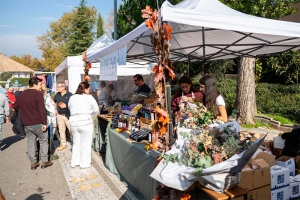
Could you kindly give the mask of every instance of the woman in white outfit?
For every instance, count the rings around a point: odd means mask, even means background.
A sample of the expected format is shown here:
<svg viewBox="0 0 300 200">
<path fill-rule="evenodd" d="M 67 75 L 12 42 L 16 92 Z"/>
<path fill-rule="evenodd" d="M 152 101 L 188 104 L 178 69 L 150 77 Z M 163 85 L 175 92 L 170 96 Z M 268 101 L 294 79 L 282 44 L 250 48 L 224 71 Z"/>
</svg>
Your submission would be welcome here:
<svg viewBox="0 0 300 200">
<path fill-rule="evenodd" d="M 213 127 L 215 127 L 220 130 L 224 129 L 225 127 L 230 128 L 234 132 L 236 133 L 240 131 L 240 129 L 239 125 L 237 121 L 233 121 L 227 122 L 228 120 L 226 108 L 224 99 L 221 95 L 218 89 L 215 81 L 213 77 L 209 75 L 205 75 L 199 80 L 200 84 L 200 90 L 203 94 L 203 104 L 206 106 L 207 110 L 211 111 L 213 114 L 215 119 L 217 119 L 223 122 L 225 124 L 215 123 L 208 126 Z"/>
<path fill-rule="evenodd" d="M 80 166 L 80 168 L 86 168 L 90 167 L 91 163 L 91 147 L 93 136 L 94 128 L 93 121 L 93 117 L 97 115 L 99 111 L 98 105 L 96 101 L 90 93 L 90 85 L 86 82 L 81 82 L 78 86 L 76 93 L 70 97 L 68 107 L 70 111 L 70 115 L 69 122 L 71 131 L 73 135 L 73 140 L 72 155 L 71 166 L 73 167 Z"/>
</svg>

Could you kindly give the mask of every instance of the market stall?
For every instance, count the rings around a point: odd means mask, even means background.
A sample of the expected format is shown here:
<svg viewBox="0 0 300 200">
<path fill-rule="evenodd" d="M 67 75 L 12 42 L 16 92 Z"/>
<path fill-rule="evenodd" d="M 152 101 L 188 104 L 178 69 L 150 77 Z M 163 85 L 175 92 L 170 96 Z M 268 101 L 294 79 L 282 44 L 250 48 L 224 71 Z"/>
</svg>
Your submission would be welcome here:
<svg viewBox="0 0 300 200">
<path fill-rule="evenodd" d="M 144 24 L 105 48 L 88 55 L 87 62 L 94 62 L 104 56 L 117 51 L 125 45 L 127 49 L 127 62 L 151 61 L 158 55 L 158 63 L 154 68 L 157 96 L 162 106 L 155 108 L 147 104 L 142 106 L 141 117 L 147 125 L 155 124 L 154 128 L 147 127 L 153 131 L 148 137 L 151 148 L 156 149 L 158 144 L 169 140 L 168 136 L 172 135 L 172 127 L 170 123 L 169 95 L 167 82 L 174 76 L 170 61 L 193 61 L 222 59 L 246 56 L 250 57 L 293 49 L 299 49 L 300 39 L 300 33 L 299 24 L 266 19 L 247 15 L 231 9 L 215 0 L 205 0 L 197 1 L 187 0 L 174 6 L 166 1 L 162 6 L 160 13 L 165 23 L 162 31 L 151 25 L 156 23 L 157 18 L 150 16 L 154 13 L 149 9 L 143 13 L 148 19 L 148 27 Z M 241 171 L 261 144 L 265 136 L 260 136 L 254 139 L 250 136 L 231 132 L 229 137 L 223 134 L 226 127 L 216 134 L 222 135 L 220 144 L 212 143 L 213 133 L 203 127 L 209 122 L 204 122 L 202 116 L 207 112 L 199 113 L 189 111 L 186 116 L 181 116 L 183 120 L 195 118 L 202 122 L 197 121 L 197 128 L 189 127 L 181 133 L 182 138 L 174 144 L 168 154 L 161 156 L 167 163 L 161 161 L 151 174 L 152 178 L 171 188 L 184 191 L 195 182 L 200 183 L 202 187 L 207 187 L 215 191 L 223 192 L 238 184 Z M 125 135 L 109 129 L 108 134 L 110 148 L 106 153 L 107 158 L 112 156 L 114 165 L 120 175 L 128 177 L 128 173 L 123 169 L 126 162 L 120 155 L 127 156 L 126 152 L 120 152 L 116 145 L 120 145 L 121 137 Z M 226 147 L 230 148 L 237 146 L 235 150 L 223 157 L 223 152 L 218 152 L 218 158 L 210 152 L 215 152 L 214 146 L 220 150 Z M 165 46 L 161 47 L 158 41 L 154 44 L 153 40 L 157 39 L 158 31 L 164 34 L 163 39 Z M 141 192 L 145 187 L 136 184 L 135 180 L 129 177 L 127 181 L 136 187 Z M 251 147 L 239 148 L 240 143 L 251 139 Z M 240 141 L 232 140 L 234 134 Z M 153 51 L 153 45 L 156 45 L 154 49 L 158 49 L 163 51 Z M 189 155 L 192 160 L 188 160 L 184 155 Z M 190 143 L 196 144 L 188 149 Z M 165 52 L 170 52 L 172 56 L 165 54 Z M 187 124 L 195 124 L 193 120 Z M 196 152 L 199 159 L 194 157 Z M 159 56 L 156 52 L 163 52 Z M 153 111 L 156 117 L 152 118 Z M 191 109 L 196 106 L 191 104 Z M 196 107 L 197 112 L 201 107 Z M 149 152 L 144 152 L 145 157 Z M 177 156 L 183 156 L 180 160 Z M 203 142 L 206 137 L 208 141 Z M 130 134 L 136 136 L 134 132 Z M 184 104 L 188 105 L 189 101 Z M 139 169 L 139 165 L 135 168 Z"/>
</svg>

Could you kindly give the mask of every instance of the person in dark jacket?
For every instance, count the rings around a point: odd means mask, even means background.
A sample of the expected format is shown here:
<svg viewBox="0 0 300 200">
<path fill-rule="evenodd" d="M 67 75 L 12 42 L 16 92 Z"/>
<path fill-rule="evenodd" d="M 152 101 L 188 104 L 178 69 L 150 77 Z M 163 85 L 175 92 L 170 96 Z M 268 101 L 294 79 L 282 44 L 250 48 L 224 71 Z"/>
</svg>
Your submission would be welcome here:
<svg viewBox="0 0 300 200">
<path fill-rule="evenodd" d="M 293 128 L 291 132 L 288 132 L 284 133 L 281 135 L 282 139 L 285 139 L 285 145 L 282 152 L 282 155 L 293 157 L 294 157 L 298 156 L 300 148 L 300 127 L 296 127 L 298 128 Z"/>
<path fill-rule="evenodd" d="M 27 143 L 27 150 L 29 159 L 31 163 L 31 170 L 35 169 L 39 166 L 39 162 L 37 160 L 35 148 L 36 144 L 36 137 L 38 137 L 40 145 L 41 160 L 42 160 L 41 168 L 45 168 L 54 164 L 50 161 L 48 161 L 48 133 L 46 132 L 47 126 L 47 118 L 43 95 L 41 92 L 42 80 L 36 77 L 31 77 L 29 81 L 29 86 L 30 88 L 21 93 L 13 106 L 14 109 L 20 111 L 20 117 L 26 133 Z"/>
</svg>

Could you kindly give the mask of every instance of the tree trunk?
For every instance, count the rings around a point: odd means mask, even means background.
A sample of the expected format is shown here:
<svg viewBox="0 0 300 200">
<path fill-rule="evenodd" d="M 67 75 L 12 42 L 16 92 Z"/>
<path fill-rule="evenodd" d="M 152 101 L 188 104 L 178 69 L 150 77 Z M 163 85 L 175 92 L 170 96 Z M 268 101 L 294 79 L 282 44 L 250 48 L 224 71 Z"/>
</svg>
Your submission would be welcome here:
<svg viewBox="0 0 300 200">
<path fill-rule="evenodd" d="M 237 84 L 237 88 L 236 107 L 239 112 L 238 115 L 237 120 L 239 123 L 246 124 L 244 123 L 251 124 L 255 124 L 254 119 L 254 117 L 257 113 L 256 101 L 255 92 L 255 58 L 245 57 L 243 57 L 238 59 L 238 67 Z"/>
</svg>

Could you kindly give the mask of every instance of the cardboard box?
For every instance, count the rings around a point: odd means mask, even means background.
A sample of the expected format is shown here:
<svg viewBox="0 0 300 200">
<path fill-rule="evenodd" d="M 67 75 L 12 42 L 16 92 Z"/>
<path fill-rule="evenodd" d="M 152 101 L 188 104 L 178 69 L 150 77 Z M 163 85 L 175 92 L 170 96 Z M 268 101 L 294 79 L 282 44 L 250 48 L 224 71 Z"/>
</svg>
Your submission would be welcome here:
<svg viewBox="0 0 300 200">
<path fill-rule="evenodd" d="M 289 169 L 278 165 L 273 165 L 275 166 L 271 166 L 271 185 L 271 190 L 276 190 L 276 189 L 284 187 L 289 186 L 290 182 L 289 173 Z"/>
<path fill-rule="evenodd" d="M 286 156 L 282 156 L 277 159 L 276 160 L 276 165 L 282 166 L 288 168 L 289 170 L 289 176 L 295 176 L 295 165 L 294 158 L 292 157 Z"/>
<path fill-rule="evenodd" d="M 274 147 L 273 150 L 273 155 L 275 155 L 277 157 L 281 156 L 282 152 L 283 149 L 279 149 Z"/>
<path fill-rule="evenodd" d="M 248 191 L 247 198 L 248 199 L 254 200 L 271 199 L 271 186 L 269 185 L 262 187 L 251 190 Z"/>
<path fill-rule="evenodd" d="M 262 186 L 269 185 L 271 182 L 270 167 L 271 166 L 275 164 L 275 156 L 273 155 L 262 152 L 261 152 L 257 154 L 255 158 L 250 160 L 243 170 L 241 174 L 241 179 L 239 185 L 240 186 L 244 188 L 249 190 L 250 189 L 257 188 Z"/>
<path fill-rule="evenodd" d="M 264 146 L 270 150 L 272 153 L 273 151 L 274 145 L 274 141 L 272 140 L 264 140 L 262 144 Z"/>
<path fill-rule="evenodd" d="M 281 138 L 283 137 L 279 136 L 275 136 L 277 137 L 274 137 L 274 148 L 283 149 L 285 145 L 284 146 L 285 141 L 286 140 Z"/>
<path fill-rule="evenodd" d="M 289 187 L 290 191 L 290 198 L 296 198 L 300 197 L 300 182 L 291 182 Z"/>
<path fill-rule="evenodd" d="M 274 190 L 271 191 L 271 200 L 289 200 L 290 198 L 290 189 L 288 185 L 287 187 L 285 187 Z"/>
</svg>

